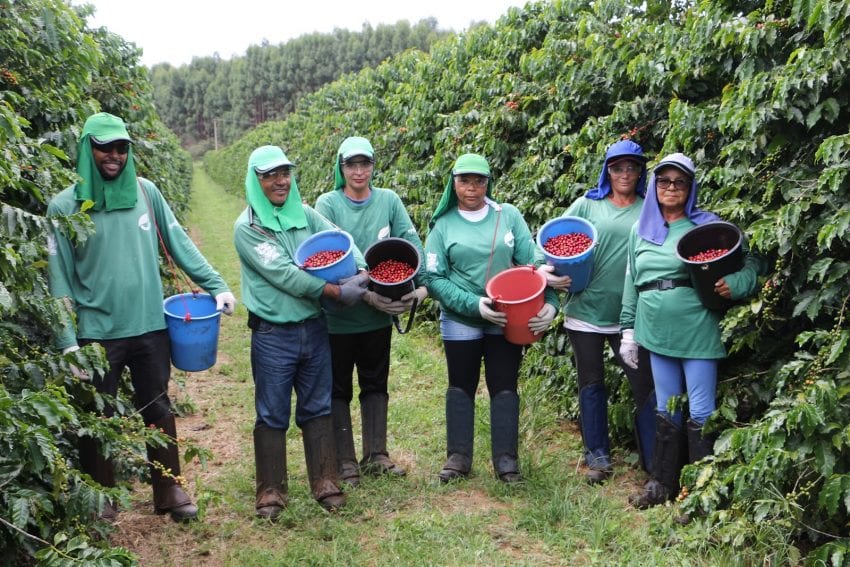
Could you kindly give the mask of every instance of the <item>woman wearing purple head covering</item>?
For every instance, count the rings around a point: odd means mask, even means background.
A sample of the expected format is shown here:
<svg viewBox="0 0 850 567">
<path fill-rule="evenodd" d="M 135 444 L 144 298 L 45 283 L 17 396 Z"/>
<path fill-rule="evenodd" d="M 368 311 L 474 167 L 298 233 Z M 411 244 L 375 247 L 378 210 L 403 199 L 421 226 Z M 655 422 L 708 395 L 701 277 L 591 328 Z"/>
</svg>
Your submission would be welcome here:
<svg viewBox="0 0 850 567">
<path fill-rule="evenodd" d="M 631 228 L 637 221 L 643 204 L 646 190 L 646 160 L 641 146 L 630 140 L 621 140 L 608 147 L 596 186 L 574 202 L 563 215 L 584 218 L 593 224 L 597 232 L 592 280 L 581 293 L 570 295 L 564 310 L 566 327 L 574 355 L 577 374 L 580 420 L 588 482 L 594 484 L 605 481 L 613 470 L 611 458 L 608 425 L 608 408 L 604 366 L 606 342 L 618 356 L 621 329 L 619 319 L 626 265 L 627 242 Z M 640 460 L 643 467 L 648 470 L 654 444 L 655 420 L 655 400 L 647 350 L 641 348 L 640 357 L 645 362 L 635 369 L 616 358 L 628 379 L 637 409 L 635 422 Z M 570 277 L 553 275 L 552 266 L 542 266 L 550 286 L 559 290 L 569 290 Z"/>
<path fill-rule="evenodd" d="M 679 475 L 686 461 L 695 462 L 713 451 L 713 438 L 702 434 L 703 425 L 714 410 L 718 360 L 727 356 L 719 331 L 720 314 L 703 306 L 691 284 L 685 264 L 676 256 L 676 247 L 680 238 L 694 226 L 718 220 L 717 215 L 696 208 L 697 188 L 694 163 L 680 152 L 665 156 L 654 168 L 638 223 L 633 227 L 628 244 L 628 262 L 620 322 L 623 329 L 620 350 L 621 358 L 632 367 L 639 367 L 638 343 L 649 351 L 657 401 L 655 449 L 650 470 L 651 478 L 642 491 L 629 499 L 636 508 L 646 508 L 671 500 L 679 492 Z M 754 292 L 758 273 L 758 259 L 748 255 L 741 270 L 723 277 L 715 283 L 715 292 L 728 299 L 741 299 Z M 686 392 L 688 396 L 689 416 L 685 437 L 681 410 L 670 414 L 667 401 Z"/>
</svg>

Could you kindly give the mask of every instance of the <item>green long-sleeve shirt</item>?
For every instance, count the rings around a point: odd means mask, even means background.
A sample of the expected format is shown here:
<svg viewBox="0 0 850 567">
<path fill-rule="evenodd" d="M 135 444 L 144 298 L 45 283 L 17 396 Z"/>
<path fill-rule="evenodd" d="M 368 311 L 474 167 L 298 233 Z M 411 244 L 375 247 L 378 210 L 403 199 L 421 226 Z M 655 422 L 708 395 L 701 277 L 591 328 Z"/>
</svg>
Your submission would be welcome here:
<svg viewBox="0 0 850 567">
<path fill-rule="evenodd" d="M 384 238 L 393 237 L 403 238 L 415 246 L 421 257 L 424 257 L 422 242 L 401 200 L 395 192 L 381 188 L 372 188 L 370 198 L 363 203 L 357 203 L 346 197 L 342 190 L 335 190 L 320 196 L 316 203 L 316 210 L 337 226 L 351 234 L 357 247 L 364 252 L 374 243 Z M 329 332 L 337 334 L 344 334 L 366 332 L 391 325 L 391 316 L 361 302 L 349 307 L 341 308 L 337 311 L 327 313 Z"/>
<path fill-rule="evenodd" d="M 638 219 L 644 198 L 638 197 L 634 203 L 626 207 L 615 207 L 608 198 L 596 200 L 579 197 L 562 216 L 575 216 L 588 220 L 597 230 L 597 241 L 593 251 L 593 266 L 592 277 L 587 287 L 581 292 L 570 296 L 565 312 L 570 317 L 601 327 L 617 325 L 619 321 L 623 288 L 627 259 L 627 245 L 631 228 Z"/>
<path fill-rule="evenodd" d="M 488 207 L 487 217 L 478 222 L 472 222 L 462 217 L 456 208 L 449 211 L 439 217 L 430 232 L 425 244 L 426 282 L 430 294 L 439 301 L 443 314 L 450 319 L 475 327 L 483 327 L 491 325 L 479 316 L 479 298 L 486 296 L 485 287 L 489 269 L 490 278 L 505 270 L 518 265 L 540 265 L 545 262 L 542 253 L 536 246 L 527 225 L 518 210 L 513 205 L 501 204 L 501 214 Z M 547 286 L 544 300 L 558 309 L 558 300 L 554 291 Z"/>
<path fill-rule="evenodd" d="M 163 290 L 160 275 L 158 229 L 169 253 L 177 265 L 195 282 L 213 296 L 229 289 L 219 274 L 208 263 L 180 225 L 156 186 L 148 180 L 139 178 L 140 185 L 135 207 L 110 211 L 88 211 L 96 232 L 75 247 L 59 230 L 54 230 L 48 242 L 48 270 L 50 293 L 55 297 L 69 297 L 73 302 L 77 321 L 76 330 L 69 321 L 55 334 L 55 346 L 61 349 L 75 345 L 78 337 L 93 340 L 127 338 L 166 328 L 163 307 Z M 73 185 L 56 195 L 48 205 L 47 216 L 69 215 L 80 211 L 80 202 L 75 199 Z"/>
<path fill-rule="evenodd" d="M 638 288 L 653 281 L 665 279 L 690 279 L 686 266 L 675 254 L 676 246 L 680 238 L 696 224 L 685 217 L 670 224 L 668 236 L 660 247 L 637 236 L 636 225 L 631 231 L 628 248 L 628 265 L 623 292 L 623 302 L 620 321 L 623 328 L 634 328 L 635 341 L 652 352 L 676 358 L 717 359 L 727 356 L 719 330 L 720 314 L 703 306 L 694 288 L 682 287 L 661 291 L 657 290 L 638 292 Z M 723 277 L 732 292 L 732 299 L 742 299 L 754 292 L 759 271 L 757 258 L 747 254 L 743 269 Z"/>
<path fill-rule="evenodd" d="M 241 281 L 243 302 L 249 311 L 267 321 L 280 324 L 300 322 L 320 316 L 321 311 L 320 300 L 326 281 L 300 268 L 295 259 L 295 252 L 300 244 L 317 232 L 334 229 L 333 225 L 308 206 L 304 205 L 308 227 L 283 231 L 275 231 L 262 225 L 259 217 L 253 215 L 250 206 L 240 214 L 234 226 L 234 243 L 241 263 Z M 353 252 L 357 266 L 364 269 L 365 262 L 359 249 L 355 247 Z"/>
</svg>

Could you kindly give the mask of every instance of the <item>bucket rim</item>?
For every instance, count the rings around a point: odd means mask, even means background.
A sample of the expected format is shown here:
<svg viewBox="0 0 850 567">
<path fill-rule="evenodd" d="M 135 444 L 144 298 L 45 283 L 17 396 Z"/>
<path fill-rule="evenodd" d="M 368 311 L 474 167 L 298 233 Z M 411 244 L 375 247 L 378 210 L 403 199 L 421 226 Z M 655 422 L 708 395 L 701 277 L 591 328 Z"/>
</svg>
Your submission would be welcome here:
<svg viewBox="0 0 850 567">
<path fill-rule="evenodd" d="M 717 220 L 695 226 L 682 235 L 676 245 L 675 250 L 676 257 L 685 264 L 698 266 L 713 263 L 726 258 L 738 252 L 742 247 L 744 238 L 743 231 L 735 224 L 727 221 Z M 685 237 L 695 232 L 718 226 L 722 226 L 732 228 L 737 236 L 737 240 L 734 246 L 731 247 L 726 254 L 719 256 L 708 261 L 693 261 L 683 256 L 680 252 L 680 244 Z"/>
<path fill-rule="evenodd" d="M 533 266 L 516 266 L 502 271 L 492 277 L 485 286 L 485 292 L 489 298 L 504 304 L 513 305 L 525 303 L 537 297 L 543 293 L 547 285 L 547 279 Z M 539 287 L 532 293 L 530 291 L 528 296 L 524 298 L 515 300 L 505 300 L 493 295 L 491 288 L 492 283 L 504 274 L 513 273 L 527 270 L 538 279 Z"/>
<path fill-rule="evenodd" d="M 337 265 L 345 260 L 351 255 L 354 243 L 353 238 L 350 233 L 340 229 L 327 229 L 315 233 L 306 239 L 301 243 L 296 251 L 296 256 L 301 247 L 308 243 L 310 243 L 333 234 L 340 234 L 346 237 L 348 241 L 348 246 L 344 254 L 334 262 L 316 267 L 306 267 L 303 262 L 297 261 L 297 265 L 302 269 L 309 272 L 327 269 Z"/>
<path fill-rule="evenodd" d="M 558 260 L 568 260 L 578 258 L 590 252 L 594 249 L 598 239 L 598 232 L 593 224 L 585 218 L 569 215 L 554 218 L 548 221 L 538 230 L 536 240 L 539 247 L 546 257 Z M 555 224 L 564 221 L 577 222 L 584 225 L 590 229 L 592 242 L 590 246 L 585 250 L 578 254 L 570 256 L 559 256 L 551 253 L 545 250 L 543 241 L 541 243 L 541 237 L 547 228 Z"/>
<path fill-rule="evenodd" d="M 406 284 L 415 278 L 421 270 L 422 260 L 421 254 L 415 245 L 406 239 L 398 237 L 386 237 L 376 241 L 369 246 L 364 253 L 364 259 L 367 264 L 367 270 L 370 281 L 381 286 L 388 287 Z M 387 243 L 400 244 L 406 247 L 415 254 L 417 260 L 413 274 L 403 280 L 396 282 L 385 282 L 374 279 L 371 275 L 371 270 L 375 267 L 370 264 L 369 259 L 370 253 L 379 246 Z"/>
<path fill-rule="evenodd" d="M 186 299 L 197 300 L 201 298 L 211 301 L 215 304 L 215 298 L 211 295 L 207 293 L 197 293 L 187 292 L 170 296 L 163 300 L 163 311 L 165 316 L 181 321 L 185 321 L 185 314 L 181 315 L 169 311 L 168 307 L 170 303 L 174 303 L 185 298 Z M 199 316 L 192 316 L 190 321 L 203 321 L 221 317 L 221 311 L 216 310 L 209 315 Z"/>
</svg>

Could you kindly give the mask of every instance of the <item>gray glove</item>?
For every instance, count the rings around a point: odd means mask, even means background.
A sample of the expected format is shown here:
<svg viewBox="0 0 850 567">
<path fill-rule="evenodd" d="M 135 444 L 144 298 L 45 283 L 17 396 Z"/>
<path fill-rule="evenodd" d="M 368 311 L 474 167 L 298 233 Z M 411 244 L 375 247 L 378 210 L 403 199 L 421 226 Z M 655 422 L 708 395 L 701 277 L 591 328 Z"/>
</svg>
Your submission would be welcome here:
<svg viewBox="0 0 850 567">
<path fill-rule="evenodd" d="M 529 319 L 528 326 L 534 335 L 538 335 L 543 332 L 546 331 L 551 324 L 557 312 L 554 306 L 546 303 L 536 316 Z"/>
<path fill-rule="evenodd" d="M 404 302 L 408 309 L 412 306 L 413 301 L 415 298 L 420 306 L 425 298 L 429 296 L 428 289 L 424 286 L 419 286 L 409 293 L 401 297 L 400 301 Z"/>
<path fill-rule="evenodd" d="M 623 329 L 619 350 L 619 353 L 624 363 L 628 366 L 634 369 L 638 369 L 638 346 L 634 339 L 634 329 Z"/>
<path fill-rule="evenodd" d="M 348 306 L 352 305 L 360 301 L 367 290 L 366 286 L 368 282 L 368 274 L 365 279 L 361 278 L 358 275 L 340 280 L 339 289 L 340 293 L 337 301 L 342 304 Z"/>
<path fill-rule="evenodd" d="M 479 300 L 479 313 L 483 319 L 495 325 L 503 327 L 507 324 L 507 314 L 495 310 L 491 308 L 493 300 L 487 297 L 481 297 Z"/>
<path fill-rule="evenodd" d="M 371 290 L 367 290 L 363 296 L 363 301 L 375 309 L 391 315 L 396 315 L 401 314 L 407 311 L 409 307 L 401 301 L 394 301 Z"/>
</svg>

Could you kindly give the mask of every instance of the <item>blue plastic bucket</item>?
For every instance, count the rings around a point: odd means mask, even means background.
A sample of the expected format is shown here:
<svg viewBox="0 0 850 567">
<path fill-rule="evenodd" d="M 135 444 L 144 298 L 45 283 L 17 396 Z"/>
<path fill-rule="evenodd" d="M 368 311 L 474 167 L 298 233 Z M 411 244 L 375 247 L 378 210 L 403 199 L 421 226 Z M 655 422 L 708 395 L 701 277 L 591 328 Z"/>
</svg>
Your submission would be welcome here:
<svg viewBox="0 0 850 567">
<path fill-rule="evenodd" d="M 185 293 L 172 296 L 164 300 L 163 305 L 167 328 L 171 342 L 171 354 L 172 364 L 178 369 L 191 372 L 206 370 L 216 363 L 220 317 L 221 313 L 216 310 L 216 300 L 208 294 Z"/>
<path fill-rule="evenodd" d="M 295 255 L 297 264 L 307 272 L 321 278 L 330 283 L 336 284 L 341 279 L 356 275 L 358 271 L 353 252 L 353 239 L 347 232 L 339 230 L 327 230 L 316 233 L 301 243 L 297 249 Z M 336 261 L 325 266 L 314 268 L 305 267 L 304 262 L 317 252 L 342 250 L 346 253 Z"/>
<path fill-rule="evenodd" d="M 540 228 L 537 235 L 537 243 L 543 253 L 548 265 L 554 266 L 554 273 L 560 276 L 570 276 L 572 282 L 569 289 L 569 293 L 577 293 L 583 291 L 590 282 L 593 268 L 593 251 L 597 242 L 597 231 L 591 223 L 583 218 L 571 216 L 564 216 L 549 221 Z M 576 232 L 584 234 L 591 238 L 592 242 L 590 247 L 579 255 L 569 257 L 555 256 L 545 250 L 544 245 L 549 239 L 561 235 Z"/>
</svg>

